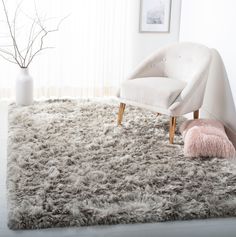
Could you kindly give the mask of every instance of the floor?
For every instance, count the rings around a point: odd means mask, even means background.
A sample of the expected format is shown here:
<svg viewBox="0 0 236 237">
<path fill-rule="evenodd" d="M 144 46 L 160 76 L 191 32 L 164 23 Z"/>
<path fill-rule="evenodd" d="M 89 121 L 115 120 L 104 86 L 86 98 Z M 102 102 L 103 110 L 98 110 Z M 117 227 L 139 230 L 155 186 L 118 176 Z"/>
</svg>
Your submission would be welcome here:
<svg viewBox="0 0 236 237">
<path fill-rule="evenodd" d="M 163 223 L 141 224 L 126 225 L 104 226 L 100 226 L 77 228 L 46 229 L 42 230 L 24 231 L 12 231 L 7 228 L 7 215 L 6 192 L 6 158 L 7 136 L 7 102 L 0 102 L 0 175 L 0 237 L 14 237 L 18 236 L 27 237 L 37 237 L 41 236 L 48 237 L 72 237 L 76 236 L 85 237 L 102 237 L 106 236 L 113 237 L 143 237 L 141 236 L 150 237 L 169 237 L 173 236 L 178 237 L 197 237 L 201 236 L 210 237 L 236 237 L 236 218 L 214 219 L 202 220 L 167 222 Z"/>
</svg>

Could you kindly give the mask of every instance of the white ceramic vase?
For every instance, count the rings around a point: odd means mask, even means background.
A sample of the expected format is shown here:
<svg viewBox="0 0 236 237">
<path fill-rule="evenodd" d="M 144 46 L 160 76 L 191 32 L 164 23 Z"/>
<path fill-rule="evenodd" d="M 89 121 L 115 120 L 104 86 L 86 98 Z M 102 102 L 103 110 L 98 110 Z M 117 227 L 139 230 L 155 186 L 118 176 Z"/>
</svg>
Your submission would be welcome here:
<svg viewBox="0 0 236 237">
<path fill-rule="evenodd" d="M 18 76 L 16 82 L 16 104 L 19 106 L 24 106 L 31 105 L 33 102 L 33 80 L 31 76 L 29 75 L 28 68 L 21 68 Z"/>
</svg>

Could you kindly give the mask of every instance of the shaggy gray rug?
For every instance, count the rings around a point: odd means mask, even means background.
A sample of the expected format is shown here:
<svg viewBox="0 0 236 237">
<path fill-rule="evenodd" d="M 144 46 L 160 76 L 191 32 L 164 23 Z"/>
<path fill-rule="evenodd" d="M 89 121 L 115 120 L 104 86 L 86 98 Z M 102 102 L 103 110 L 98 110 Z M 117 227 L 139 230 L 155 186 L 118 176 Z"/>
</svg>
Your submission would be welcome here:
<svg viewBox="0 0 236 237">
<path fill-rule="evenodd" d="M 28 107 L 17 107 L 11 104 L 9 114 L 8 172 L 7 182 L 8 186 L 9 228 L 14 229 L 28 229 L 54 227 L 77 226 L 126 223 L 151 222 L 200 218 L 235 216 L 236 212 L 236 168 L 230 161 L 215 158 L 211 159 L 191 159 L 183 156 L 183 142 L 180 134 L 176 134 L 174 146 L 168 144 L 168 131 L 169 121 L 168 117 L 162 116 L 157 117 L 154 113 L 127 106 L 122 127 L 117 127 L 116 122 L 118 103 L 81 101 L 56 101 L 38 102 Z"/>
</svg>

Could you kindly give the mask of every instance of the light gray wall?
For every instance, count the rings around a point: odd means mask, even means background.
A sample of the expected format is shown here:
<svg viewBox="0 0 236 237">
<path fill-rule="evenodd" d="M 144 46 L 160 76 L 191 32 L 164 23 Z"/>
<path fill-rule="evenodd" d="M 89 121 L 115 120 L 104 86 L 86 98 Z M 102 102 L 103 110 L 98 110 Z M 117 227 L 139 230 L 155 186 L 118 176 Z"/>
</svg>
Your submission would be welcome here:
<svg viewBox="0 0 236 237">
<path fill-rule="evenodd" d="M 234 143 L 236 148 L 236 111 L 235 107 L 236 101 L 236 66 L 235 62 L 236 48 L 235 44 L 236 40 L 236 28 L 233 26 L 236 21 L 236 16 L 235 12 L 236 6 L 236 0 L 182 0 L 182 1 L 180 32 L 180 41 L 191 41 L 201 43 L 211 48 L 215 48 L 220 54 L 223 60 L 228 77 L 226 75 L 224 80 L 213 81 L 208 86 L 205 101 L 212 101 L 211 106 L 209 102 L 205 114 L 208 117 L 212 117 L 221 120 L 226 126 L 231 139 Z M 214 101 L 211 100 L 214 96 Z"/>
<path fill-rule="evenodd" d="M 164 45 L 174 42 L 178 41 L 179 37 L 180 18 L 181 4 L 181 0 L 172 0 L 171 9 L 171 16 L 170 33 L 139 33 L 139 24 L 140 4 L 140 0 L 129 0 L 131 5 L 130 6 L 130 14 L 129 18 L 131 21 L 129 22 L 131 31 L 129 35 L 131 44 L 130 47 L 131 51 L 131 66 L 130 70 L 143 60 L 146 57 Z"/>
</svg>

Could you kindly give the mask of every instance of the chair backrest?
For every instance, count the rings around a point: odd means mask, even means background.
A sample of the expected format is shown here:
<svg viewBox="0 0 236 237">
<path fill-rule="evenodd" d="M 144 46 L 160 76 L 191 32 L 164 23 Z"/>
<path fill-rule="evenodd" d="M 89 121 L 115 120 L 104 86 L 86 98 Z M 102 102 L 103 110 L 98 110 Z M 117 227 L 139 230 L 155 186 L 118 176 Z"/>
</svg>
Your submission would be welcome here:
<svg viewBox="0 0 236 237">
<path fill-rule="evenodd" d="M 202 70 L 209 66 L 211 58 L 211 52 L 209 48 L 200 44 L 193 43 L 187 42 L 182 42 L 184 43 L 179 43 L 171 45 L 167 47 L 163 50 L 163 54 L 164 70 L 163 72 L 166 77 L 174 78 L 186 81 L 191 80 L 192 77 L 197 74 Z"/>
</svg>

